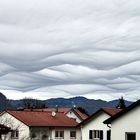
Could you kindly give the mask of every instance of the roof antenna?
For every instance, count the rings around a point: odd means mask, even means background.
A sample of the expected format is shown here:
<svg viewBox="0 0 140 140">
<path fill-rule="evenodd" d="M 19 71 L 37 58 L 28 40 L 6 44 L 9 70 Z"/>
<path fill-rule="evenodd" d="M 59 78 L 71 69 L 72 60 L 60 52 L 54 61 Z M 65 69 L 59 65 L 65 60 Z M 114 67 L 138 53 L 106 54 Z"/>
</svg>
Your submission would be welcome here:
<svg viewBox="0 0 140 140">
<path fill-rule="evenodd" d="M 58 105 L 56 105 L 56 112 L 58 112 Z"/>
<path fill-rule="evenodd" d="M 76 104 L 72 101 L 72 104 L 73 108 L 76 108 Z"/>
</svg>

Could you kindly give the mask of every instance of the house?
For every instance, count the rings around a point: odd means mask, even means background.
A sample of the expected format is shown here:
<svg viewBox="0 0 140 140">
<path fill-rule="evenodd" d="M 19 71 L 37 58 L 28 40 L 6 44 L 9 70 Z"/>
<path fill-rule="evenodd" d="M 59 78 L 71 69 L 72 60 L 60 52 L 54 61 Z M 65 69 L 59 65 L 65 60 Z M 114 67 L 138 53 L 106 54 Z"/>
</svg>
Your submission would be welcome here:
<svg viewBox="0 0 140 140">
<path fill-rule="evenodd" d="M 84 113 L 83 113 L 76 108 L 72 108 L 58 107 L 60 108 L 56 107 L 49 107 L 49 108 L 35 109 L 24 109 L 24 111 L 39 111 L 52 112 L 56 112 L 63 113 L 70 118 L 77 119 L 75 120 L 79 123 L 88 118 L 89 116 Z"/>
<path fill-rule="evenodd" d="M 81 129 L 82 136 L 82 140 L 110 140 L 110 130 L 107 125 L 106 126 L 103 122 L 111 116 L 113 116 L 117 113 L 121 111 L 120 109 L 112 108 L 102 108 L 100 109 L 94 113 L 88 118 L 78 125 Z"/>
<path fill-rule="evenodd" d="M 112 124 L 111 125 L 111 140 L 140 140 L 140 100 L 138 100 L 138 101 L 132 104 L 125 109 L 123 110 L 117 114 L 111 117 L 105 121 L 103 122 L 108 125 Z"/>
<path fill-rule="evenodd" d="M 89 117 L 90 116 L 88 116 L 77 109 L 75 108 L 71 108 L 68 112 L 64 113 L 69 117 L 75 119 L 77 119 L 75 120 L 79 123 L 83 121 Z"/>
<path fill-rule="evenodd" d="M 15 140 L 26 140 L 30 139 L 35 140 L 55 140 L 62 139 L 69 140 L 73 139 L 77 140 L 81 140 L 81 133 L 80 128 L 75 127 L 85 118 L 87 118 L 87 116 L 75 109 L 67 109 L 61 108 L 47 110 L 35 109 L 30 109 L 15 111 L 7 111 L 3 112 L 0 116 L 0 122 L 1 122 L 7 126 L 12 128 L 12 131 L 7 135 L 3 135 L 1 136 L 6 138 L 6 140 L 12 139 Z"/>
</svg>

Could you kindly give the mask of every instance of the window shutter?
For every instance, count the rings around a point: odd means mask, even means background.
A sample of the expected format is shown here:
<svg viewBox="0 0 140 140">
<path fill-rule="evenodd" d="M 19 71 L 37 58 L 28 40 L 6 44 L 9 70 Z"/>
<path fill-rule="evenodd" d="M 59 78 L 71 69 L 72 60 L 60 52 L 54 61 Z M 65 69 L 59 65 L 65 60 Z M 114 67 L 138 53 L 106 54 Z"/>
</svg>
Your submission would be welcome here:
<svg viewBox="0 0 140 140">
<path fill-rule="evenodd" d="M 100 130 L 100 139 L 103 140 L 103 130 Z"/>
<path fill-rule="evenodd" d="M 91 130 L 89 130 L 89 139 L 93 139 L 93 131 Z"/>
<path fill-rule="evenodd" d="M 107 133 L 107 140 L 111 140 L 111 130 L 108 130 Z"/>
</svg>

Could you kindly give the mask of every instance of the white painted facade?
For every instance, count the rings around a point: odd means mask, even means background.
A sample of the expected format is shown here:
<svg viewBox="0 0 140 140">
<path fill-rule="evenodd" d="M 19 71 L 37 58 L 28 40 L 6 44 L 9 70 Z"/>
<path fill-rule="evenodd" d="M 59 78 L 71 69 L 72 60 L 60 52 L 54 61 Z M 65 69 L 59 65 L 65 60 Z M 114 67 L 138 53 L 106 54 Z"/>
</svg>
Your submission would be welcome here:
<svg viewBox="0 0 140 140">
<path fill-rule="evenodd" d="M 52 129 L 52 139 L 50 140 L 58 140 L 58 138 L 55 138 L 55 131 L 61 131 L 59 130 L 64 131 L 64 140 L 81 140 L 81 133 L 80 129 L 72 128 L 61 128 L 55 127 L 57 128 Z M 70 131 L 76 131 L 76 139 L 70 138 Z"/>
<path fill-rule="evenodd" d="M 134 108 L 122 116 L 118 118 L 111 123 L 111 140 L 126 140 L 125 136 L 126 134 L 126 132 L 135 132 L 136 134 L 136 140 L 140 140 L 140 106 L 138 106 Z"/>
<path fill-rule="evenodd" d="M 0 123 L 5 125 L 9 127 L 13 130 L 18 130 L 19 132 L 19 140 L 28 140 L 30 135 L 29 127 L 20 121 L 15 118 L 11 115 L 7 113 L 5 113 L 1 115 L 0 118 Z M 6 140 L 11 140 L 11 136 L 11 132 L 10 132 L 6 135 L 1 136 Z M 12 140 L 17 140 L 15 137 L 15 139 L 13 138 Z"/>
<path fill-rule="evenodd" d="M 10 131 L 7 135 L 3 135 L 4 140 L 55 140 L 59 140 L 59 138 L 56 138 L 55 135 L 55 131 L 64 131 L 64 140 L 81 140 L 81 132 L 79 128 L 63 127 L 29 127 L 14 117 L 8 113 L 6 112 L 7 113 L 3 113 L 0 117 L 0 123 L 3 124 L 4 124 L 9 127 L 13 130 L 18 130 L 19 132 L 19 137 L 14 139 L 13 138 L 11 139 L 11 133 Z M 70 131 L 76 131 L 76 138 L 74 139 L 70 137 Z M 43 139 L 43 137 L 44 136 L 47 138 Z"/>
<path fill-rule="evenodd" d="M 30 139 L 33 140 L 50 140 L 51 136 L 51 129 L 50 131 L 49 127 L 31 127 L 30 130 Z M 46 138 L 43 138 L 44 137 Z"/>
<path fill-rule="evenodd" d="M 60 140 L 58 139 L 60 138 L 56 138 L 55 135 L 55 131 L 64 131 L 64 140 L 81 140 L 81 134 L 80 129 L 73 128 L 61 127 L 55 127 L 51 128 L 47 127 L 33 127 L 35 128 L 31 128 L 30 133 L 31 131 L 31 135 L 34 134 L 35 134 L 36 137 L 31 139 L 34 140 L 42 140 L 42 139 L 44 140 L 43 137 L 43 136 L 47 136 L 45 140 Z M 76 139 L 71 138 L 70 135 L 70 131 L 76 131 Z"/>
<path fill-rule="evenodd" d="M 92 130 L 103 130 L 103 140 L 107 140 L 107 130 L 109 130 L 109 126 L 108 128 L 107 125 L 102 122 L 104 121 L 110 117 L 109 115 L 102 111 L 103 112 L 100 112 L 93 117 L 90 121 L 85 124 L 81 126 L 82 140 L 89 140 L 89 131 Z M 100 139 L 95 139 L 98 140 Z"/>
<path fill-rule="evenodd" d="M 70 111 L 67 113 L 66 114 L 67 117 L 75 119 L 77 123 L 80 123 L 81 121 L 79 117 L 72 111 Z"/>
</svg>

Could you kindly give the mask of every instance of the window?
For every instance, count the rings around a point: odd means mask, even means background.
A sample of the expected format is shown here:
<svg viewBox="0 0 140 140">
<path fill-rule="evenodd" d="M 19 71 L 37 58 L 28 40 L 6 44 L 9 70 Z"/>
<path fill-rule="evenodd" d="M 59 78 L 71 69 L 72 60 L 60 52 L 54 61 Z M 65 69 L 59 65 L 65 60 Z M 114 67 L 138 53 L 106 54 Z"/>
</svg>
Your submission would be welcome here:
<svg viewBox="0 0 140 140">
<path fill-rule="evenodd" d="M 111 130 L 108 130 L 107 133 L 107 140 L 111 140 Z"/>
<path fill-rule="evenodd" d="M 19 131 L 17 130 L 12 130 L 11 133 L 11 139 L 18 139 L 19 135 Z"/>
<path fill-rule="evenodd" d="M 60 139 L 64 139 L 64 131 L 55 131 L 55 138 Z"/>
<path fill-rule="evenodd" d="M 100 131 L 99 130 L 95 130 L 93 131 L 94 137 L 95 138 L 100 138 Z"/>
<path fill-rule="evenodd" d="M 136 140 L 136 133 L 134 132 L 126 132 L 125 136 L 126 138 L 126 140 Z"/>
<path fill-rule="evenodd" d="M 42 138 L 42 140 L 47 140 L 48 139 L 48 135 L 43 135 Z"/>
<path fill-rule="evenodd" d="M 76 131 L 70 131 L 70 138 L 72 139 L 76 139 Z"/>
<path fill-rule="evenodd" d="M 103 130 L 89 130 L 89 139 L 92 140 L 103 140 Z"/>
<path fill-rule="evenodd" d="M 31 135 L 31 139 L 32 137 L 33 139 L 37 137 L 35 133 L 32 133 Z"/>
</svg>

